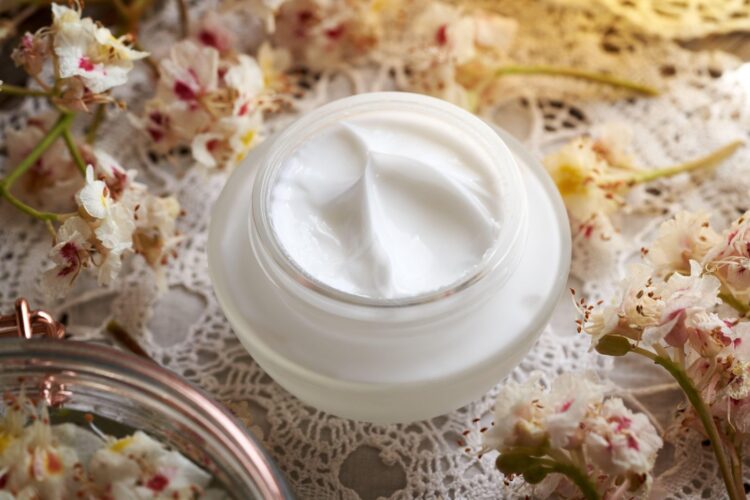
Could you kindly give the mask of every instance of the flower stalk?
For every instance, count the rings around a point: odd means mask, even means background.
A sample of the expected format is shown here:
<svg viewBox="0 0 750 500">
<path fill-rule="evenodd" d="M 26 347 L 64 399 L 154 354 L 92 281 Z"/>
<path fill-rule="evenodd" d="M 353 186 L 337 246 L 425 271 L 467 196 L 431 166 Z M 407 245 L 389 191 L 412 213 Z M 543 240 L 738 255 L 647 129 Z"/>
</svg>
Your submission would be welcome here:
<svg viewBox="0 0 750 500">
<path fill-rule="evenodd" d="M 62 134 L 65 144 L 81 174 L 85 177 L 86 173 L 86 164 L 72 135 L 69 128 L 63 130 Z"/>
<path fill-rule="evenodd" d="M 631 350 L 635 353 L 651 360 L 665 369 L 678 383 L 696 412 L 708 437 L 719 467 L 721 475 L 728 493 L 731 500 L 745 499 L 744 491 L 738 486 L 743 480 L 736 478 L 725 449 L 716 423 L 712 417 L 708 407 L 690 378 L 681 366 L 666 358 L 641 347 L 633 346 Z"/>
<path fill-rule="evenodd" d="M 495 76 L 516 75 L 538 75 L 570 77 L 606 85 L 631 91 L 649 96 L 655 96 L 660 94 L 659 90 L 653 87 L 628 80 L 601 73 L 591 72 L 574 68 L 550 66 L 546 65 L 523 65 L 513 64 L 498 68 L 495 72 Z"/>
<path fill-rule="evenodd" d="M 0 94 L 4 94 L 17 96 L 38 97 L 48 97 L 51 95 L 50 92 L 43 90 L 36 90 L 18 86 L 7 84 L 2 84 L 0 87 Z"/>
<path fill-rule="evenodd" d="M 74 117 L 73 113 L 62 113 L 55 124 L 40 141 L 23 161 L 22 161 L 15 167 L 11 171 L 5 178 L 0 181 L 0 197 L 4 197 L 9 203 L 21 211 L 33 217 L 43 221 L 51 222 L 60 220 L 61 216 L 55 213 L 36 210 L 16 197 L 11 193 L 11 189 L 14 184 L 31 166 L 35 164 L 44 153 L 59 137 L 67 132 L 68 128 Z"/>
<path fill-rule="evenodd" d="M 629 181 L 632 184 L 636 184 L 648 182 L 661 178 L 676 175 L 680 173 L 693 171 L 718 165 L 721 162 L 732 155 L 736 150 L 744 144 L 743 141 L 736 140 L 718 149 L 703 157 L 673 166 L 640 172 L 632 176 Z"/>
</svg>

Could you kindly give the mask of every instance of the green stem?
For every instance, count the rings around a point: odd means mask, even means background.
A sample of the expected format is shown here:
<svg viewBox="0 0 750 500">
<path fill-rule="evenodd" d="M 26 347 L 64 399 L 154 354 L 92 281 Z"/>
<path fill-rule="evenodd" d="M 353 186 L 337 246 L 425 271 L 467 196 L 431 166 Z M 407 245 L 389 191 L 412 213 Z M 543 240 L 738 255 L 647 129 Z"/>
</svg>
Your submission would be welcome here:
<svg viewBox="0 0 750 500">
<path fill-rule="evenodd" d="M 681 173 L 714 166 L 732 155 L 738 148 L 744 144 L 741 140 L 736 140 L 722 147 L 703 157 L 681 164 L 664 168 L 651 170 L 639 173 L 629 178 L 629 182 L 633 184 L 648 182 L 659 178 L 672 176 Z"/>
<path fill-rule="evenodd" d="M 8 202 L 19 210 L 33 217 L 43 221 L 52 222 L 59 222 L 61 219 L 61 215 L 56 213 L 39 211 L 28 205 L 14 196 L 5 185 L 0 184 L 0 197 L 4 197 Z"/>
<path fill-rule="evenodd" d="M 9 192 L 11 187 L 42 155 L 58 138 L 67 128 L 75 116 L 71 113 L 62 113 L 55 124 L 34 148 L 27 157 L 16 166 L 0 183 L 4 191 Z"/>
<path fill-rule="evenodd" d="M 727 445 L 730 451 L 730 456 L 732 465 L 732 469 L 735 481 L 736 490 L 744 492 L 742 465 L 742 439 L 738 437 L 734 431 L 730 429 L 728 434 L 729 442 Z"/>
<path fill-rule="evenodd" d="M 744 316 L 746 316 L 750 310 L 750 306 L 742 302 L 738 299 L 730 292 L 721 292 L 717 295 L 723 302 L 727 304 L 733 308 L 738 312 Z"/>
<path fill-rule="evenodd" d="M 600 496 L 595 486 L 587 475 L 577 467 L 571 464 L 562 463 L 551 459 L 540 459 L 539 462 L 547 466 L 551 472 L 556 472 L 564 475 L 574 483 L 579 489 L 586 500 L 600 500 Z"/>
<path fill-rule="evenodd" d="M 606 74 L 590 72 L 573 68 L 542 65 L 509 65 L 498 68 L 495 73 L 497 76 L 512 75 L 538 75 L 561 76 L 576 78 L 634 91 L 643 94 L 651 96 L 659 95 L 659 91 L 653 87 L 622 79 Z"/>
<path fill-rule="evenodd" d="M 29 89 L 25 87 L 18 86 L 7 84 L 2 84 L 0 87 L 0 93 L 4 94 L 20 96 L 30 96 L 47 97 L 51 94 L 46 91 Z"/>
<path fill-rule="evenodd" d="M 699 417 L 708 437 L 717 460 L 723 481 L 731 500 L 739 500 L 745 498 L 744 492 L 738 492 L 735 480 L 717 427 L 706 404 L 703 400 L 687 374 L 682 368 L 672 361 L 640 347 L 634 346 L 631 351 L 648 358 L 668 371 L 680 386 Z"/>
<path fill-rule="evenodd" d="M 76 165 L 83 176 L 85 177 L 86 173 L 86 164 L 72 135 L 68 127 L 63 132 L 63 138 L 66 145 Z"/>
<path fill-rule="evenodd" d="M 97 134 L 99 128 L 103 122 L 106 115 L 106 104 L 99 104 L 96 111 L 92 121 L 87 132 L 86 137 L 86 143 L 92 145 L 95 143 Z"/>
</svg>

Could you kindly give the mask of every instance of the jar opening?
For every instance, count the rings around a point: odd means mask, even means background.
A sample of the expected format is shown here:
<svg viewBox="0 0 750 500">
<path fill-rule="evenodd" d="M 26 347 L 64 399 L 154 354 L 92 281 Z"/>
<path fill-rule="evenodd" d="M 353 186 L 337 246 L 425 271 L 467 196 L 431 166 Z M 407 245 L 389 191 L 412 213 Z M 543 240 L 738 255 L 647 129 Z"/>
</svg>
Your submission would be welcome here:
<svg viewBox="0 0 750 500">
<path fill-rule="evenodd" d="M 273 264 L 288 280 L 326 299 L 362 306 L 401 307 L 435 302 L 471 287 L 517 251 L 527 211 L 522 180 L 513 156 L 493 130 L 474 115 L 438 99 L 403 93 L 375 93 L 351 97 L 325 105 L 298 120 L 274 139 L 260 169 L 254 188 L 251 227 Z"/>
</svg>

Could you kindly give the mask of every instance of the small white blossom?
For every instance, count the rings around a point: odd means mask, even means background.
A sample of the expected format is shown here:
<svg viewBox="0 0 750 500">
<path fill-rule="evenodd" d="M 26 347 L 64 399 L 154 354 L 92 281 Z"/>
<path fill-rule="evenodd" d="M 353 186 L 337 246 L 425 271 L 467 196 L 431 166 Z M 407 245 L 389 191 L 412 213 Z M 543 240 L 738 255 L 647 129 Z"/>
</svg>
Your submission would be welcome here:
<svg viewBox="0 0 750 500">
<path fill-rule="evenodd" d="M 546 416 L 545 425 L 549 433 L 550 445 L 556 448 L 571 448 L 579 445 L 583 438 L 580 424 L 590 410 L 591 405 L 601 402 L 604 396 L 607 386 L 593 379 L 589 374 L 571 373 L 564 373 L 556 378 L 553 382 L 546 400 L 546 405 L 549 409 L 550 413 Z"/>
<path fill-rule="evenodd" d="M 614 304 L 595 310 L 588 319 L 584 327 L 585 331 L 592 336 L 592 347 L 596 345 L 603 336 L 610 333 L 616 333 L 636 340 L 640 339 L 643 328 L 658 324 L 664 307 L 664 303 L 652 278 L 650 268 L 642 264 L 633 264 L 628 267 L 627 278 L 622 281 L 619 298 L 615 299 Z"/>
<path fill-rule="evenodd" d="M 95 93 L 104 92 L 127 81 L 127 76 L 133 66 L 133 61 L 147 57 L 146 53 L 133 50 L 125 44 L 126 38 L 115 38 L 107 28 L 97 26 L 91 18 L 81 18 L 80 10 L 53 3 L 52 7 L 53 19 L 53 47 L 58 63 L 60 78 L 79 78 L 90 92 Z"/>
<path fill-rule="evenodd" d="M 746 303 L 750 302 L 750 212 L 747 212 L 733 223 L 731 227 L 722 235 L 722 241 L 715 245 L 706 255 L 703 260 L 704 267 L 709 271 L 714 273 L 731 291 L 736 298 Z"/>
<path fill-rule="evenodd" d="M 90 472 L 95 483 L 104 491 L 111 488 L 115 495 L 135 494 L 139 498 L 182 498 L 181 494 L 188 494 L 205 487 L 211 481 L 211 476 L 191 462 L 177 451 L 169 450 L 162 444 L 141 431 L 137 431 L 132 435 L 118 440 L 112 439 L 107 446 L 97 451 L 93 456 L 90 463 Z"/>
<path fill-rule="evenodd" d="M 106 183 L 100 180 L 95 179 L 93 167 L 89 165 L 86 171 L 86 184 L 76 195 L 76 201 L 88 216 L 98 219 L 102 219 L 106 217 L 111 207 L 112 201 L 109 195 Z"/>
<path fill-rule="evenodd" d="M 543 426 L 543 419 L 548 410 L 543 404 L 544 392 L 541 385 L 542 374 L 538 372 L 533 372 L 525 383 L 520 384 L 512 380 L 505 383 L 498 394 L 495 403 L 494 424 L 483 436 L 483 444 L 486 449 L 502 449 L 509 446 L 535 446 L 541 444 L 546 438 L 546 430 Z"/>
<path fill-rule="evenodd" d="M 584 449 L 588 459 L 599 468 L 612 475 L 631 474 L 647 474 L 653 469 L 657 452 L 663 446 L 663 441 L 652 424 L 645 415 L 632 413 L 620 399 L 613 398 L 605 401 L 599 412 L 586 420 L 586 429 L 584 441 Z"/>
<path fill-rule="evenodd" d="M 729 333 L 725 324 L 717 315 L 708 311 L 721 302 L 718 295 L 721 284 L 716 277 L 702 274 L 702 268 L 696 261 L 691 261 L 691 275 L 687 276 L 674 273 L 659 291 L 665 303 L 658 324 L 647 326 L 644 330 L 642 339 L 645 345 L 653 345 L 663 341 L 672 346 L 680 347 L 689 341 L 694 349 L 707 355 L 714 355 L 723 344 L 723 337 Z"/>
<path fill-rule="evenodd" d="M 647 258 L 657 274 L 664 275 L 674 272 L 690 272 L 690 261 L 695 260 L 700 262 L 707 254 L 711 248 L 721 241 L 720 236 L 710 227 L 708 214 L 704 213 L 695 214 L 687 212 L 681 212 L 661 225 L 656 239 L 648 249 Z"/>
</svg>

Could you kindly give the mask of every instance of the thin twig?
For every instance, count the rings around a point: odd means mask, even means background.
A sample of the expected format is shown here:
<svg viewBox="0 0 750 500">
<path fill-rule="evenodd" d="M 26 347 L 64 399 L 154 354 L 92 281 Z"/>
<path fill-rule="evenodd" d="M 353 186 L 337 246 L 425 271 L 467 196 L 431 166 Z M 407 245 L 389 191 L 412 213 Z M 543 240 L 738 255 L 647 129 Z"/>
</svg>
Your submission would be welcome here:
<svg viewBox="0 0 750 500">
<path fill-rule="evenodd" d="M 514 75 L 535 75 L 558 76 L 575 78 L 633 91 L 650 96 L 655 96 L 660 94 L 659 90 L 653 87 L 601 73 L 591 72 L 574 68 L 549 66 L 545 65 L 510 65 L 498 68 L 495 72 L 496 76 Z"/>
<path fill-rule="evenodd" d="M 18 96 L 41 97 L 47 97 L 51 95 L 48 91 L 29 89 L 25 87 L 17 86 L 3 83 L 0 87 L 0 94 L 4 94 Z"/>
<path fill-rule="evenodd" d="M 681 173 L 710 167 L 718 164 L 730 156 L 740 147 L 744 144 L 742 140 L 736 140 L 720 148 L 701 158 L 677 165 L 664 168 L 650 170 L 636 174 L 630 180 L 631 183 L 642 183 L 651 181 L 659 178 L 672 176 Z"/>
</svg>

